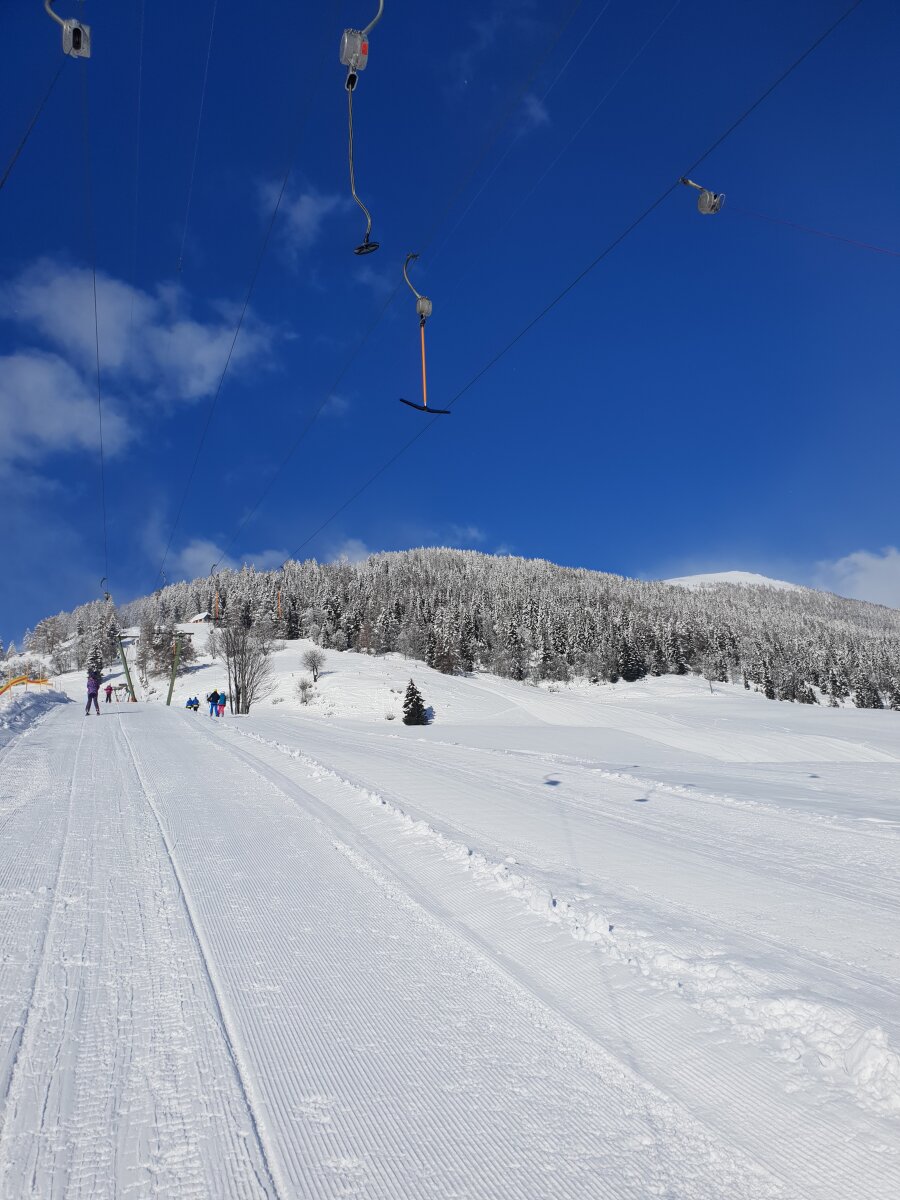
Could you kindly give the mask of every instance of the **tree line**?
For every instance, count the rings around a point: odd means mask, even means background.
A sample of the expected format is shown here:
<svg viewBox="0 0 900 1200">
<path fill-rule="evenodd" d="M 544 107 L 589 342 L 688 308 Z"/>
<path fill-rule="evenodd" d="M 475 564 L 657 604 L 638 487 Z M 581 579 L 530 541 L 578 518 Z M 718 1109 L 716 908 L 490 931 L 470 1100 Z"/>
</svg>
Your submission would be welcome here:
<svg viewBox="0 0 900 1200">
<path fill-rule="evenodd" d="M 116 618 L 123 624 L 166 630 L 200 612 L 218 610 L 220 626 L 257 630 L 268 639 L 308 638 L 324 648 L 374 654 L 399 652 L 449 674 L 481 668 L 511 679 L 537 681 L 633 681 L 649 675 L 697 673 L 712 681 L 731 681 L 779 700 L 837 705 L 849 700 L 861 707 L 900 707 L 900 611 L 815 591 L 722 584 L 696 590 L 514 557 L 495 557 L 472 551 L 432 548 L 375 554 L 361 563 L 289 562 L 278 572 L 243 569 L 170 585 L 120 608 Z M 86 631 L 99 619 L 95 604 L 47 620 L 59 628 L 81 630 L 75 640 L 81 648 L 94 635 Z M 38 651 L 46 622 L 39 623 L 30 639 Z"/>
</svg>

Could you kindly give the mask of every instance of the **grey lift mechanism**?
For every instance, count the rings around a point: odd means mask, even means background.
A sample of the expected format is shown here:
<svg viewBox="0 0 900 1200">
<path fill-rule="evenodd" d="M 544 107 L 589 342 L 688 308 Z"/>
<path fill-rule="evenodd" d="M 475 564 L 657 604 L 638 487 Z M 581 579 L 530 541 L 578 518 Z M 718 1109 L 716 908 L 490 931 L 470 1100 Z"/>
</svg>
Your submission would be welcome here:
<svg viewBox="0 0 900 1200">
<path fill-rule="evenodd" d="M 401 402 L 420 411 L 430 414 L 441 415 L 449 415 L 450 410 L 441 410 L 427 407 L 427 387 L 425 341 L 425 328 L 426 320 L 432 315 L 433 307 L 431 300 L 419 293 L 412 284 L 408 275 L 408 265 L 418 259 L 418 254 L 410 253 L 406 258 L 403 269 L 403 276 L 408 286 L 416 298 L 416 312 L 419 318 L 421 349 L 422 377 L 422 404 L 417 404 L 411 401 L 401 398 Z"/>
<path fill-rule="evenodd" d="M 353 130 L 353 93 L 358 82 L 359 73 L 367 66 L 369 47 L 369 33 L 382 17 L 385 0 L 379 0 L 379 7 L 375 16 L 363 30 L 346 29 L 342 36 L 340 50 L 340 63 L 348 68 L 345 86 L 348 99 L 349 152 L 349 168 L 352 197 L 366 217 L 367 223 L 364 240 L 354 251 L 357 255 L 369 254 L 379 248 L 379 243 L 371 240 L 372 221 L 371 214 L 357 194 L 355 183 Z"/>
<path fill-rule="evenodd" d="M 49 16 L 62 28 L 62 46 L 64 54 L 81 58 L 89 58 L 91 54 L 91 38 L 90 27 L 74 19 L 66 20 L 60 17 L 53 11 L 52 7 L 56 0 L 44 0 L 44 7 Z"/>
<path fill-rule="evenodd" d="M 697 206 L 700 213 L 706 215 L 717 214 L 721 209 L 725 200 L 725 193 L 715 193 L 683 176 L 680 181 L 683 185 L 693 188 L 699 193 Z"/>
</svg>

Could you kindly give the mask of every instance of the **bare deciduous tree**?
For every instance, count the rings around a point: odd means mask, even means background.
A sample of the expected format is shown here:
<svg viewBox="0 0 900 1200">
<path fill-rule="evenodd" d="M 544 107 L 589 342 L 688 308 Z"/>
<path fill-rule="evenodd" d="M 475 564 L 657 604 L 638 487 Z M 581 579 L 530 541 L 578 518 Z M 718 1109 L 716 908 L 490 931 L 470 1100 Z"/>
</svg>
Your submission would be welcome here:
<svg viewBox="0 0 900 1200">
<path fill-rule="evenodd" d="M 231 712 L 246 716 L 254 702 L 263 698 L 272 691 L 274 684 L 271 658 L 272 640 L 269 629 L 265 626 L 246 627 L 237 618 L 227 622 L 211 633 L 208 644 L 209 652 L 225 664 L 228 678 L 228 691 Z"/>
<path fill-rule="evenodd" d="M 325 664 L 325 655 L 321 650 L 315 649 L 310 649 L 303 654 L 302 664 L 311 674 L 313 678 L 313 683 L 317 682 L 320 673 Z"/>
</svg>

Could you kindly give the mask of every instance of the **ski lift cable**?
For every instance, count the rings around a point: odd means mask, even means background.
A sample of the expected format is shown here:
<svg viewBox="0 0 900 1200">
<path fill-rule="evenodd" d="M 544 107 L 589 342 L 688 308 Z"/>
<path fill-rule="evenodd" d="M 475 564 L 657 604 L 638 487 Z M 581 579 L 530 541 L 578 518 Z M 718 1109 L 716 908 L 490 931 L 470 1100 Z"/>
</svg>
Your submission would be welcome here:
<svg viewBox="0 0 900 1200">
<path fill-rule="evenodd" d="M 680 5 L 682 0 L 676 0 L 660 20 L 626 65 L 603 94 L 575 131 L 568 139 L 536 181 L 505 218 L 504 224 L 508 224 L 525 205 L 547 177 L 551 173 L 573 143 L 587 127 L 656 37 Z"/>
<path fill-rule="evenodd" d="M 223 561 L 233 543 L 259 509 L 298 448 L 333 396 L 335 391 L 384 317 L 403 285 L 400 279 L 369 326 L 356 344 L 334 380 L 271 476 L 257 499 L 241 520 L 228 540 L 219 562 Z M 505 124 L 516 110 L 521 99 L 574 16 L 582 1 L 578 0 L 558 28 L 523 83 L 518 86 L 500 118 L 477 153 L 471 168 L 436 222 L 427 234 L 424 243 L 426 249 L 430 245 L 450 211 L 486 156 Z"/>
<path fill-rule="evenodd" d="M 179 256 L 177 262 L 177 272 L 181 275 L 189 224 L 203 118 L 212 48 L 217 14 L 218 0 L 213 0 L 208 42 L 201 92 L 196 131 L 194 141 L 192 160 Z"/>
<path fill-rule="evenodd" d="M 101 507 L 103 536 L 104 580 L 109 576 L 108 532 L 105 475 L 105 460 L 103 434 L 103 414 L 97 283 L 97 268 L 96 239 L 93 198 L 88 67 L 83 67 L 82 91 L 83 129 L 84 144 L 87 233 L 87 241 L 90 254 L 91 268 L 97 403 Z"/>
<path fill-rule="evenodd" d="M 131 286 L 132 290 L 131 295 L 129 317 L 129 345 L 133 336 L 134 316 L 134 306 L 137 276 L 137 262 L 139 219 L 142 113 L 145 16 L 146 7 L 145 0 L 139 0 L 139 32 L 137 96 L 135 134 L 135 153 L 132 222 Z"/>
<path fill-rule="evenodd" d="M 756 110 L 861 4 L 864 0 L 853 0 L 852 4 L 799 56 L 765 89 L 687 169 L 684 173 L 671 183 L 567 285 L 461 388 L 446 405 L 450 409 L 459 400 L 573 290 L 616 248 L 681 186 L 683 177 L 690 175 L 746 121 Z M 311 533 L 293 550 L 285 562 L 292 560 L 314 540 L 409 449 L 435 425 L 439 418 L 434 417 L 405 442 Z"/>
<path fill-rule="evenodd" d="M 496 161 L 488 174 L 462 213 L 431 256 L 432 262 L 441 254 L 459 227 L 464 221 L 505 161 L 521 139 L 521 129 L 513 138 Z M 606 2 L 597 14 L 589 27 L 541 97 L 542 104 L 566 72 L 581 48 L 609 7 L 613 0 L 606 0 Z M 676 7 L 680 0 L 676 0 Z"/>
<path fill-rule="evenodd" d="M 581 6 L 582 0 L 575 0 L 574 4 L 566 13 L 539 57 L 534 63 L 529 73 L 513 93 L 508 103 L 489 132 L 470 168 L 451 195 L 421 244 L 422 255 L 430 248 L 437 234 L 460 197 L 468 187 L 489 154 L 506 124 L 517 110 L 520 103 L 549 57 L 552 53 Z"/>
<path fill-rule="evenodd" d="M 327 61 L 323 53 L 320 57 L 320 66 L 312 80 L 306 98 L 296 122 L 294 144 L 289 156 L 278 193 L 261 241 L 241 310 L 236 324 L 216 390 L 208 407 L 199 440 L 157 574 L 155 579 L 161 575 L 169 554 L 175 534 L 178 528 L 192 483 L 233 356 L 235 347 L 244 322 L 281 205 L 283 201 L 296 157 L 307 126 L 315 94 L 321 81 Z M 332 0 L 332 9 L 336 8 L 336 0 Z"/>
<path fill-rule="evenodd" d="M 64 59 L 56 69 L 49 86 L 45 92 L 28 124 L 22 137 L 0 179 L 0 191 L 4 187 L 28 141 L 55 87 L 65 64 Z"/>
<path fill-rule="evenodd" d="M 779 225 L 808 234 L 845 244 L 853 247 L 887 256 L 900 258 L 900 250 L 896 250 L 831 232 L 818 229 L 778 217 L 749 210 L 731 204 L 727 211 L 732 212 L 744 217 Z"/>
</svg>

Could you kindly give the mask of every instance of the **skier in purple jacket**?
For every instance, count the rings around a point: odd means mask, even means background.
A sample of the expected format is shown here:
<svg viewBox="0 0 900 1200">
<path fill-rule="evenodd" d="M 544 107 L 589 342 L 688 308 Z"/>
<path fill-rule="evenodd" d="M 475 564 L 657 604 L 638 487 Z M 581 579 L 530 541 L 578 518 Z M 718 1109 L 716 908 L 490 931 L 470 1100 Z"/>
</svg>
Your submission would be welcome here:
<svg viewBox="0 0 900 1200">
<path fill-rule="evenodd" d="M 85 715 L 89 715 L 92 701 L 98 717 L 99 715 L 98 695 L 101 681 L 99 674 L 95 672 L 88 673 L 87 686 L 87 701 L 85 711 Z"/>
</svg>

